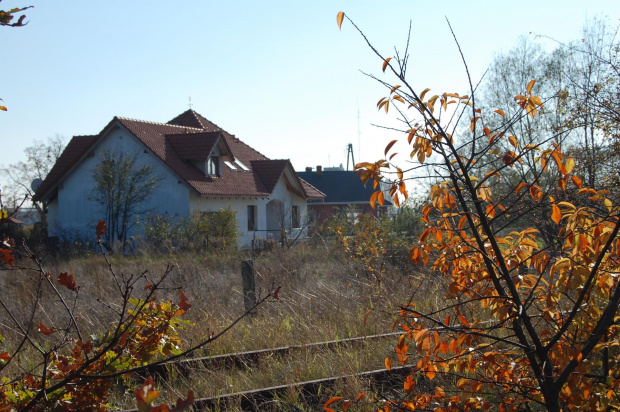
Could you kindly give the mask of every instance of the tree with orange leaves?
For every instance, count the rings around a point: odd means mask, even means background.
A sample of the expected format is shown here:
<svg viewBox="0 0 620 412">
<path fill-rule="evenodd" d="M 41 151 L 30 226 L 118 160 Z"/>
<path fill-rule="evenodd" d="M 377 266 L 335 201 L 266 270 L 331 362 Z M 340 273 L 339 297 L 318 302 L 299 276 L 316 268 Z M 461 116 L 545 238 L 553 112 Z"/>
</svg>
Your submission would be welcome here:
<svg viewBox="0 0 620 412">
<path fill-rule="evenodd" d="M 456 411 L 481 409 L 514 410 L 616 410 L 620 401 L 619 315 L 620 295 L 620 208 L 610 200 L 607 191 L 584 187 L 576 162 L 553 141 L 522 145 L 521 140 L 507 132 L 513 123 L 524 117 L 534 118 L 544 111 L 544 98 L 535 94 L 535 80 L 523 85 L 522 93 L 514 97 L 517 113 L 509 118 L 501 107 L 492 112 L 500 124 L 490 129 L 476 102 L 473 89 L 469 95 L 454 93 L 430 94 L 429 88 L 419 92 L 406 77 L 407 54 L 389 58 L 377 51 L 348 16 L 341 12 L 336 19 L 340 27 L 345 19 L 357 29 L 380 60 L 383 72 L 391 75 L 394 81 L 381 80 L 389 93 L 378 102 L 378 109 L 395 109 L 406 126 L 402 133 L 408 157 L 419 164 L 432 165 L 435 180 L 421 218 L 427 226 L 410 252 L 410 260 L 431 270 L 446 283 L 445 298 L 437 308 L 418 307 L 414 299 L 400 308 L 400 326 L 403 332 L 394 351 L 399 363 L 411 366 L 411 373 L 403 384 L 403 397 L 383 401 L 382 410 L 417 410 Z M 406 196 L 411 171 L 393 163 L 399 138 L 386 145 L 385 158 L 356 165 L 362 181 L 377 184 L 392 172 L 390 195 L 396 205 Z M 514 183 L 510 194 L 492 190 L 511 168 L 533 154 L 540 173 Z M 512 230 L 521 215 L 542 210 L 557 229 L 551 243 L 543 242 L 536 228 Z M 476 164 L 491 156 L 497 159 L 497 166 L 481 176 Z M 458 118 L 468 118 L 466 137 L 459 136 Z M 381 203 L 386 195 L 377 191 L 370 203 Z M 543 179 L 556 179 L 554 187 L 540 184 Z M 333 397 L 324 409 L 329 410 L 336 404 Z M 386 367 L 391 368 L 391 359 L 386 359 Z"/>
</svg>

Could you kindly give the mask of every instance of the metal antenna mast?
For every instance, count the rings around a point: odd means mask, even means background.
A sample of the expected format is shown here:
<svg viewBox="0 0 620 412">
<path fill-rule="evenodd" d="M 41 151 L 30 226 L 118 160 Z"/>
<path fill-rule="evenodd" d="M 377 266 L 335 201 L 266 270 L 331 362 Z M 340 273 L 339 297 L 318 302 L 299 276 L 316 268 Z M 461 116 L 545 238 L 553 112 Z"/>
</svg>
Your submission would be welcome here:
<svg viewBox="0 0 620 412">
<path fill-rule="evenodd" d="M 358 144 L 358 160 L 361 159 L 361 153 L 360 155 L 361 147 L 360 139 L 361 133 L 360 123 L 360 119 L 359 102 L 358 104 Z"/>
<path fill-rule="evenodd" d="M 351 163 L 354 168 L 355 164 L 353 150 L 352 145 L 350 142 L 347 147 L 347 169 L 345 170 L 349 171 L 349 159 L 351 159 Z"/>
</svg>

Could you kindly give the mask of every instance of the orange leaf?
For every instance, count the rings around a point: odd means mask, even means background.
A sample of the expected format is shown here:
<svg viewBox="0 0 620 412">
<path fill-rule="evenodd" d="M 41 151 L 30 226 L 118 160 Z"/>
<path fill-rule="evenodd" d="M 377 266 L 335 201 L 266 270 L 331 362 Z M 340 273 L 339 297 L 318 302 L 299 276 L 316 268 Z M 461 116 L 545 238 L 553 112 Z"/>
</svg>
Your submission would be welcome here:
<svg viewBox="0 0 620 412">
<path fill-rule="evenodd" d="M 562 218 L 561 211 L 559 207 L 554 203 L 552 205 L 552 212 L 551 217 L 553 221 L 557 224 L 559 224 Z"/>
<path fill-rule="evenodd" d="M 370 205 L 374 210 L 375 208 L 375 207 L 379 193 L 381 193 L 380 191 L 376 191 L 371 196 L 370 201 Z"/>
<path fill-rule="evenodd" d="M 505 113 L 502 110 L 498 109 L 499 110 L 495 110 L 494 112 L 499 114 L 503 117 L 505 117 Z"/>
<path fill-rule="evenodd" d="M 582 188 L 582 181 L 579 177 L 575 176 L 571 176 L 571 179 L 576 186 L 580 189 Z"/>
<path fill-rule="evenodd" d="M 12 359 L 8 352 L 4 352 L 0 353 L 0 361 L 7 361 Z"/>
<path fill-rule="evenodd" d="M 357 402 L 358 402 L 367 394 L 365 393 L 361 393 L 357 396 L 356 401 Z"/>
<path fill-rule="evenodd" d="M 396 85 L 392 87 L 390 91 L 390 94 L 393 94 L 395 90 L 396 91 L 399 87 L 400 89 L 401 85 Z"/>
<path fill-rule="evenodd" d="M 0 106 L 0 110 L 5 111 L 7 111 L 7 108 L 4 106 Z"/>
<path fill-rule="evenodd" d="M 344 12 L 340 11 L 337 15 L 337 23 L 340 30 L 345 15 Z"/>
<path fill-rule="evenodd" d="M 435 368 L 432 364 L 428 364 L 425 368 L 425 376 L 431 380 L 435 377 L 436 373 L 436 369 Z"/>
<path fill-rule="evenodd" d="M 517 194 L 524 188 L 530 185 L 528 184 L 530 183 L 521 183 L 516 187 L 515 192 Z"/>
<path fill-rule="evenodd" d="M 335 396 L 331 398 L 324 404 L 324 407 L 328 407 L 329 406 L 333 403 L 344 398 L 341 396 Z"/>
<path fill-rule="evenodd" d="M 469 323 L 463 315 L 459 314 L 458 313 L 458 317 L 461 322 L 465 327 L 469 327 L 470 325 Z"/>
<path fill-rule="evenodd" d="M 406 379 L 403 384 L 405 392 L 409 395 L 412 393 L 415 387 L 415 381 L 413 377 L 414 376 L 408 375 Z"/>
<path fill-rule="evenodd" d="M 509 136 L 508 139 L 510 143 L 513 147 L 518 148 L 518 143 L 517 139 L 513 136 Z"/>
<path fill-rule="evenodd" d="M 392 59 L 390 58 L 386 58 L 384 62 L 382 68 L 382 69 L 384 73 L 388 65 L 390 60 Z"/>
<path fill-rule="evenodd" d="M 429 88 L 427 88 L 423 90 L 420 94 L 419 99 L 422 100 L 423 100 L 426 93 L 432 89 Z"/>
<path fill-rule="evenodd" d="M 528 84 L 526 88 L 526 92 L 527 94 L 531 94 L 531 91 L 533 87 L 536 82 L 536 80 L 531 80 Z"/>
<path fill-rule="evenodd" d="M 397 141 L 398 140 L 392 140 L 386 147 L 384 153 L 384 155 L 388 155 L 387 154 L 392 147 Z"/>
<path fill-rule="evenodd" d="M 389 357 L 386 357 L 384 362 L 385 364 L 385 366 L 387 370 L 391 370 L 392 368 L 391 361 Z"/>
</svg>

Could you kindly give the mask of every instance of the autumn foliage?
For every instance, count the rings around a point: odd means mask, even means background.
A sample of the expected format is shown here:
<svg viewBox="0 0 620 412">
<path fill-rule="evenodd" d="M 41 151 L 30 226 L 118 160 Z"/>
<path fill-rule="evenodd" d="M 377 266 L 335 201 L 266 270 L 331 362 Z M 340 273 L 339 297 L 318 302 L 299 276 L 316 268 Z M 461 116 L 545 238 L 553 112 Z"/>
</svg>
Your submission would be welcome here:
<svg viewBox="0 0 620 412">
<path fill-rule="evenodd" d="M 433 309 L 417 307 L 415 299 L 401 307 L 399 327 L 403 332 L 394 351 L 398 363 L 411 366 L 411 375 L 404 381 L 402 398 L 385 400 L 383 410 L 434 410 L 438 411 L 547 409 L 551 411 L 568 410 L 616 410 L 620 402 L 619 325 L 620 283 L 620 214 L 608 191 L 584 187 L 577 163 L 554 141 L 523 145 L 521 137 L 507 134 L 510 125 L 522 118 L 532 118 L 544 114 L 544 99 L 535 94 L 535 80 L 530 81 L 513 100 L 519 109 L 515 118 L 507 118 L 501 107 L 491 113 L 502 126 L 490 128 L 472 96 L 455 93 L 429 94 L 430 90 L 416 91 L 406 78 L 406 57 L 386 58 L 373 49 L 381 61 L 383 71 L 395 77 L 396 86 L 382 80 L 390 92 L 376 105 L 387 113 L 394 106 L 407 127 L 402 133 L 407 157 L 421 164 L 430 164 L 435 172 L 429 200 L 421 215 L 426 227 L 410 252 L 410 260 L 427 268 L 446 284 L 445 301 Z M 384 158 L 356 165 L 362 180 L 376 185 L 387 178 L 391 185 L 390 195 L 396 204 L 406 196 L 408 180 L 413 177 L 394 162 L 398 140 L 387 145 Z M 508 193 L 493 190 L 525 156 L 534 156 L 539 172 L 524 174 Z M 542 212 L 553 224 L 552 242 L 545 242 L 536 228 L 518 229 L 519 215 Z M 381 203 L 385 195 L 377 190 L 370 203 Z M 338 13 L 338 26 L 349 17 Z M 390 369 L 392 360 L 388 358 L 385 365 Z M 479 167 L 482 161 L 493 167 Z M 551 186 L 541 182 L 555 181 Z"/>
</svg>

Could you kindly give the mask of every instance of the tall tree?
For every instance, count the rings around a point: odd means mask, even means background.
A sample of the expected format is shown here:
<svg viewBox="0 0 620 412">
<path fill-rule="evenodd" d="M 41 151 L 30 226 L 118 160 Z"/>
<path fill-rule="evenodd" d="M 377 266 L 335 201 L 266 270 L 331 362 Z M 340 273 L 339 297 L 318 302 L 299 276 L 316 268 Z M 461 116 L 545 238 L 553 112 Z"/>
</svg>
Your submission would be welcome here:
<svg viewBox="0 0 620 412">
<path fill-rule="evenodd" d="M 108 228 L 106 235 L 107 246 L 115 249 L 118 241 L 123 248 L 129 231 L 136 223 L 139 216 L 147 212 L 144 208 L 143 203 L 148 200 L 160 182 L 160 178 L 156 175 L 152 167 L 148 165 L 138 165 L 136 156 L 132 156 L 128 154 L 115 151 L 107 151 L 100 156 L 100 161 L 94 169 L 92 175 L 95 184 L 91 198 L 101 205 L 101 209 Z"/>
<path fill-rule="evenodd" d="M 24 151 L 26 159 L 10 165 L 0 167 L 0 172 L 8 177 L 9 183 L 5 185 L 5 196 L 8 196 L 8 203 L 5 199 L 5 206 L 9 207 L 17 205 L 21 205 L 24 198 L 32 198 L 36 188 L 36 180 L 43 181 L 62 153 L 65 146 L 65 138 L 58 134 L 43 141 L 35 141 L 32 145 L 25 148 Z M 32 202 L 39 215 L 39 219 L 46 227 L 46 213 L 44 204 L 37 202 Z"/>
<path fill-rule="evenodd" d="M 613 183 L 618 183 L 617 176 L 620 135 L 618 128 L 620 123 L 620 86 L 618 80 L 620 76 L 620 61 L 618 55 L 620 48 L 620 42 L 617 36 L 618 28 L 610 27 L 606 21 L 598 18 L 587 21 L 582 30 L 581 39 L 558 47 L 569 55 L 565 72 L 567 81 L 565 95 L 569 105 L 570 122 L 568 124 L 574 131 L 575 151 L 576 161 L 584 165 L 584 179 L 590 187 L 614 187 Z"/>
<path fill-rule="evenodd" d="M 394 107 L 406 126 L 402 136 L 412 159 L 433 165 L 439 183 L 433 185 L 421 217 L 427 226 L 410 252 L 410 259 L 433 270 L 433 282 L 445 284 L 445 299 L 431 307 L 413 298 L 401 307 L 399 325 L 403 332 L 395 348 L 395 358 L 403 365 L 410 364 L 412 372 L 403 383 L 404 397 L 387 401 L 384 409 L 456 411 L 482 409 L 515 410 L 611 410 L 620 403 L 620 326 L 618 322 L 620 302 L 620 209 L 608 196 L 608 190 L 585 187 L 579 177 L 579 166 L 554 139 L 558 134 L 529 141 L 510 132 L 515 122 L 538 117 L 546 106 L 536 90 L 536 80 L 529 80 L 509 102 L 517 108 L 499 107 L 487 114 L 481 112 L 475 89 L 465 96 L 457 93 L 431 94 L 412 84 L 406 73 L 407 54 L 389 58 L 369 44 L 393 82 L 381 80 L 388 90 L 377 106 L 386 111 Z M 363 181 L 381 182 L 386 170 L 397 170 L 390 192 L 395 202 L 407 192 L 407 176 L 398 164 L 391 164 L 392 152 L 397 149 L 398 138 L 387 145 L 384 158 L 356 165 Z M 552 250 L 540 242 L 539 231 L 533 227 L 509 231 L 524 215 L 542 209 L 547 219 L 558 227 Z M 491 186 L 532 156 L 539 173 L 511 181 L 511 196 L 495 192 Z M 465 151 L 457 145 L 460 130 L 455 119 L 467 117 L 470 143 Z M 479 175 L 477 165 L 491 156 L 498 160 L 487 174 Z M 377 190 L 370 204 L 382 203 L 384 194 Z M 522 209 L 520 198 L 531 198 L 529 210 Z M 486 125 L 488 115 L 499 119 L 493 128 Z M 553 185 L 541 185 L 543 178 L 556 181 Z M 415 387 L 422 378 L 434 383 Z M 345 21 L 344 13 L 338 13 L 338 25 Z M 326 408 L 337 400 L 329 400 Z"/>
</svg>

